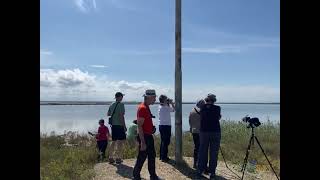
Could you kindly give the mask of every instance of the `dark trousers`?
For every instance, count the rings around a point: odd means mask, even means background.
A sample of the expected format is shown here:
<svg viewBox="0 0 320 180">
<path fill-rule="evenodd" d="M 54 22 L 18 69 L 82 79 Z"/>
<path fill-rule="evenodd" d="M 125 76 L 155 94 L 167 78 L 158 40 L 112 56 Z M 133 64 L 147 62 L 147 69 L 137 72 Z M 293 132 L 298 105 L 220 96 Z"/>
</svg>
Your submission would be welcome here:
<svg viewBox="0 0 320 180">
<path fill-rule="evenodd" d="M 200 143 L 200 138 L 199 133 L 192 133 L 194 145 L 194 154 L 193 152 L 194 160 L 194 166 L 197 166 L 198 165 L 197 160 L 198 162 L 198 155 Z"/>
<path fill-rule="evenodd" d="M 210 149 L 209 153 L 210 157 L 209 164 L 209 173 L 214 174 L 215 174 L 216 169 L 217 165 L 218 155 L 220 144 L 221 136 L 221 132 L 200 132 L 200 144 L 198 162 L 198 171 L 199 173 L 203 173 L 207 165 L 208 159 L 208 149 Z"/>
<path fill-rule="evenodd" d="M 144 151 L 140 151 L 141 143 L 139 136 L 137 139 L 139 143 L 139 151 L 137 159 L 134 167 L 133 172 L 134 179 L 140 179 L 140 173 L 144 163 L 147 157 L 148 157 L 148 169 L 151 179 L 156 178 L 157 176 L 155 170 L 155 160 L 156 154 L 154 146 L 154 140 L 152 135 L 149 135 L 145 134 L 144 137 L 146 145 L 146 150 Z"/>
<path fill-rule="evenodd" d="M 101 153 L 103 158 L 105 157 L 105 152 L 107 147 L 108 141 L 107 140 L 103 140 L 101 141 L 97 141 L 97 145 L 100 153 Z M 100 155 L 99 156 L 100 158 Z"/>
<path fill-rule="evenodd" d="M 160 160 L 163 159 L 163 160 L 168 158 L 168 147 L 170 143 L 171 133 L 171 126 L 169 125 L 159 125 L 159 129 L 161 138 L 160 151 Z"/>
</svg>

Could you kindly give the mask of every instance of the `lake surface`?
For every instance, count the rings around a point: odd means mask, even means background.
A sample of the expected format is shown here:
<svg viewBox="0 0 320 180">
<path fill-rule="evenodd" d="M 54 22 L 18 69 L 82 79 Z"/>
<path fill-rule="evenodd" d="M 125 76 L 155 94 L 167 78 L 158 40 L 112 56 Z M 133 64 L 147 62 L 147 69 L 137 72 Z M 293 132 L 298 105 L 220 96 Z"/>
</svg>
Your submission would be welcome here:
<svg viewBox="0 0 320 180">
<path fill-rule="evenodd" d="M 77 131 L 80 133 L 85 133 L 88 131 L 96 131 L 98 127 L 98 119 L 104 118 L 107 125 L 108 119 L 106 115 L 109 105 L 40 105 L 40 132 L 48 134 L 53 131 L 57 134 L 62 134 L 66 131 Z M 216 104 L 221 106 L 222 119 L 230 121 L 240 121 L 244 116 L 248 115 L 251 117 L 258 117 L 262 123 L 269 120 L 276 123 L 280 121 L 280 104 Z M 125 104 L 125 118 L 127 126 L 136 118 L 137 104 Z M 182 104 L 182 125 L 183 131 L 189 130 L 188 117 L 191 110 L 194 106 L 193 104 Z M 153 121 L 154 125 L 158 126 L 158 104 L 150 106 L 151 113 L 157 117 Z M 171 112 L 172 130 L 174 133 L 174 118 L 175 114 Z"/>
</svg>

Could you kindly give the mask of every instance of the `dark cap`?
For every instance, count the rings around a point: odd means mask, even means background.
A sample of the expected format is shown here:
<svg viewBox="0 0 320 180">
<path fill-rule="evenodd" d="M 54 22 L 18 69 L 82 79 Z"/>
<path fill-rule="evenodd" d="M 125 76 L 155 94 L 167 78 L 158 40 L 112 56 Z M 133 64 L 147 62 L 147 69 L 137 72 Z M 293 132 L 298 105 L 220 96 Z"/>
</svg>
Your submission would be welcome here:
<svg viewBox="0 0 320 180">
<path fill-rule="evenodd" d="M 215 95 L 211 93 L 210 92 L 207 96 L 208 99 L 214 102 L 216 102 L 216 95 Z"/>
<path fill-rule="evenodd" d="M 165 100 L 168 99 L 166 95 L 160 95 L 159 98 L 160 103 L 164 103 Z"/>
<path fill-rule="evenodd" d="M 117 92 L 115 95 L 115 97 L 122 97 L 126 94 L 120 93 L 122 92 Z"/>
<path fill-rule="evenodd" d="M 100 123 L 104 123 L 104 119 L 100 119 L 99 122 Z"/>
</svg>

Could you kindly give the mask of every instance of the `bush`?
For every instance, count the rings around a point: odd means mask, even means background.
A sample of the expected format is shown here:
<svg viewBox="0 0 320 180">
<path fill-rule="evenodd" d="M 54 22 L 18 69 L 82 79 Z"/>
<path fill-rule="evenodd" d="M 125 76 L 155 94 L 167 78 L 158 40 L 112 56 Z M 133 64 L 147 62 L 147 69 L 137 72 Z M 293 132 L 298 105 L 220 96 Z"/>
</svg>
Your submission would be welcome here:
<svg viewBox="0 0 320 180">
<path fill-rule="evenodd" d="M 97 152 L 95 139 L 84 134 L 79 134 L 75 132 L 69 132 L 62 136 L 57 136 L 53 131 L 49 137 L 45 134 L 40 134 L 40 167 L 41 179 L 47 180 L 54 179 L 73 179 L 77 180 L 86 179 L 91 179 L 94 175 L 93 165 L 97 162 Z M 222 132 L 221 145 L 226 161 L 230 162 L 234 164 L 242 165 L 245 155 L 251 133 L 251 129 L 245 127 L 247 126 L 243 122 L 225 121 L 221 121 L 221 128 Z M 280 170 L 280 123 L 275 124 L 268 122 L 256 128 L 255 129 L 255 133 L 273 166 L 277 173 L 279 174 Z M 249 160 L 254 158 L 257 162 L 257 170 L 271 170 L 268 164 L 256 141 L 250 153 Z M 192 134 L 188 132 L 183 132 L 183 156 L 189 157 L 193 157 L 193 143 Z M 134 143 L 126 142 L 124 149 L 124 158 L 137 158 L 137 149 Z M 172 157 L 175 155 L 175 138 L 172 136 L 170 145 L 168 155 Z M 160 141 L 160 134 L 154 136 L 155 146 L 157 157 L 159 157 Z M 67 137 L 70 144 L 75 144 L 78 146 L 72 147 L 67 147 L 63 146 Z M 109 141 L 106 154 L 108 157 L 109 151 L 110 143 Z M 221 153 L 219 153 L 219 159 L 222 160 Z"/>
<path fill-rule="evenodd" d="M 56 179 L 59 180 L 68 180 L 66 179 L 81 180 L 92 179 L 94 176 L 94 172 L 93 167 L 96 162 L 96 151 L 95 146 L 91 146 L 87 147 L 86 146 L 70 147 L 65 147 L 61 145 L 65 143 L 63 142 L 59 136 L 44 136 L 40 138 L 40 173 L 41 179 L 46 180 Z"/>
</svg>

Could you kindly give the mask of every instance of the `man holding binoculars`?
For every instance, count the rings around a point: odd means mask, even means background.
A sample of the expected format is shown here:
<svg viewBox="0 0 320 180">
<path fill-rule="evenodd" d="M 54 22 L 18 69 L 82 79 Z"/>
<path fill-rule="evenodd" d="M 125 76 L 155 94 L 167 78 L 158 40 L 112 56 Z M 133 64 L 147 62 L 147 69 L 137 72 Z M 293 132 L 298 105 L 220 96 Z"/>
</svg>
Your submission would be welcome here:
<svg viewBox="0 0 320 180">
<path fill-rule="evenodd" d="M 159 99 L 160 103 L 158 110 L 159 118 L 159 129 L 161 138 L 160 151 L 160 160 L 164 162 L 168 162 L 170 160 L 168 157 L 168 147 L 170 143 L 171 133 L 171 112 L 173 112 L 175 111 L 175 107 L 172 99 L 170 99 L 165 95 L 160 95 Z"/>
</svg>

